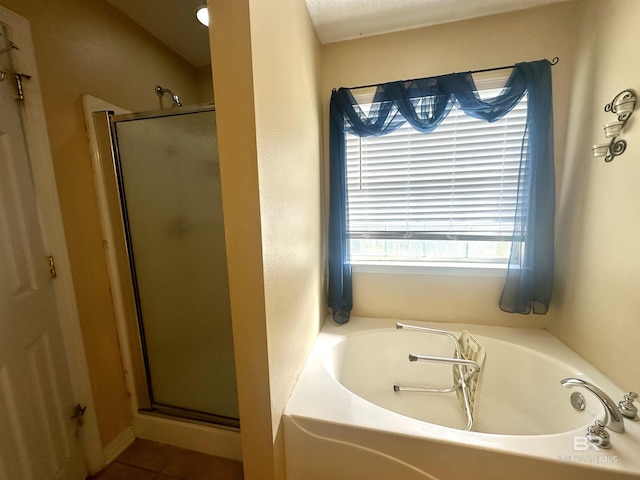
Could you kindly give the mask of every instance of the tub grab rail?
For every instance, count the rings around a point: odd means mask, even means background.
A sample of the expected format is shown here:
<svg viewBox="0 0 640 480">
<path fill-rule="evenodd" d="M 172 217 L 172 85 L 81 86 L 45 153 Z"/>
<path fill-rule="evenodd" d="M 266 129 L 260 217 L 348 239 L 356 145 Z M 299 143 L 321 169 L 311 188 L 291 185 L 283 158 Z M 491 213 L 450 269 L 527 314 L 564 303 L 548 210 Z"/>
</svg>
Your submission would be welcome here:
<svg viewBox="0 0 640 480">
<path fill-rule="evenodd" d="M 456 392 L 459 401 L 467 417 L 467 424 L 464 430 L 471 430 L 473 426 L 473 416 L 479 373 L 484 362 L 485 355 L 484 348 L 464 330 L 459 338 L 448 331 L 406 324 L 397 321 L 396 328 L 400 329 L 413 330 L 433 334 L 446 336 L 452 343 L 454 347 L 453 357 L 445 357 L 425 355 L 409 354 L 409 361 L 423 361 L 435 363 L 449 364 L 453 366 L 453 384 L 447 387 L 421 386 L 410 386 L 393 385 L 394 392 L 411 392 L 444 393 Z"/>
<path fill-rule="evenodd" d="M 436 363 L 441 363 L 455 365 L 459 365 L 469 367 L 464 375 L 464 380 L 468 381 L 472 376 L 480 371 L 480 366 L 474 361 L 461 358 L 457 358 L 441 357 L 424 355 L 408 354 L 409 361 L 426 361 Z M 452 391 L 460 386 L 462 380 L 460 380 L 452 386 Z"/>
</svg>

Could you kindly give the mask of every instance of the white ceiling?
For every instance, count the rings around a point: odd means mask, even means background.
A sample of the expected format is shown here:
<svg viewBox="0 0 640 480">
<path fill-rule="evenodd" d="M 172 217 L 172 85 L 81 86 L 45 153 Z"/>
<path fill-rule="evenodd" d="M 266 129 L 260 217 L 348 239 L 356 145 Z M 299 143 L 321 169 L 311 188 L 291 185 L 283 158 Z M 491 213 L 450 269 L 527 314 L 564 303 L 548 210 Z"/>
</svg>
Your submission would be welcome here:
<svg viewBox="0 0 640 480">
<path fill-rule="evenodd" d="M 558 2 L 566 0 L 296 0 L 305 1 L 319 39 L 323 44 L 380 34 L 484 16 Z M 195 20 L 195 11 L 198 6 L 205 4 L 207 0 L 105 0 L 120 10 L 195 66 L 209 65 L 210 61 L 207 29 Z"/>
<path fill-rule="evenodd" d="M 323 44 L 433 25 L 513 11 L 565 0 L 305 0 L 318 37 Z"/>
</svg>

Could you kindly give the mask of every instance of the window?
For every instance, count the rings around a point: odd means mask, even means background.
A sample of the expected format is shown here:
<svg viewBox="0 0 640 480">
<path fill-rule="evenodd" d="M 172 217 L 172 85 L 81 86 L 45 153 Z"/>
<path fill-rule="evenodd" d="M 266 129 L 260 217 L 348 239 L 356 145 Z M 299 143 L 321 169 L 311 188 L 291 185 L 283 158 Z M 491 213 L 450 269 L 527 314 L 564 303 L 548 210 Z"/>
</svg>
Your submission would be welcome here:
<svg viewBox="0 0 640 480">
<path fill-rule="evenodd" d="M 553 276 L 555 195 L 551 61 L 542 60 L 514 64 L 505 86 L 496 97 L 486 98 L 491 92 L 476 92 L 493 88 L 477 84 L 471 71 L 375 85 L 375 101 L 369 110 L 360 108 L 364 102 L 353 97 L 362 93 L 362 88 L 339 88 L 332 92 L 329 109 L 330 187 L 328 242 L 328 302 L 337 323 L 347 322 L 353 307 L 353 280 L 351 264 L 358 261 L 351 251 L 351 241 L 355 249 L 373 247 L 374 255 L 383 256 L 395 249 L 406 257 L 427 259 L 443 245 L 449 250 L 460 246 L 455 242 L 465 242 L 462 249 L 466 257 L 477 256 L 474 248 L 498 242 L 492 253 L 479 253 L 487 257 L 503 256 L 501 242 L 511 242 L 504 287 L 498 305 L 505 312 L 527 314 L 548 312 Z M 405 135 L 405 139 L 377 158 L 372 152 L 389 144 L 386 135 L 402 135 L 398 128 L 407 122 L 427 136 Z M 358 141 L 357 155 L 348 161 L 347 136 L 350 132 L 362 137 L 379 136 L 381 144 L 372 149 L 375 140 Z M 454 114 L 447 120 L 454 104 L 461 106 L 467 116 L 490 122 L 489 126 L 479 124 L 480 135 L 464 116 Z M 449 138 L 420 149 L 419 143 L 425 140 L 434 143 L 438 130 L 450 129 Z M 512 125 L 521 111 L 520 135 L 511 140 Z M 497 134 L 490 133 L 506 114 L 506 127 Z M 512 168 L 509 159 L 514 150 L 519 154 L 519 166 Z M 384 255 L 373 246 L 361 240 L 382 241 Z M 416 240 L 434 243 L 417 248 Z M 483 73 L 506 70 L 499 68 L 479 71 Z M 448 251 L 444 257 L 456 258 Z M 522 127 L 526 110 L 526 128 Z M 515 175 L 512 183 L 510 169 Z"/>
<path fill-rule="evenodd" d="M 393 132 L 382 136 L 361 137 L 346 133 L 346 162 L 348 195 L 347 220 L 352 262 L 479 262 L 506 263 L 509 257 L 515 212 L 521 153 L 526 141 L 527 95 L 507 114 L 493 123 L 470 117 L 454 105 L 445 120 L 432 132 L 427 134 L 418 132 L 407 122 Z M 496 96 L 502 91 L 493 84 L 481 83 L 479 95 L 483 101 Z M 362 104 L 362 97 L 356 97 L 364 111 L 368 111 L 370 104 Z"/>
</svg>

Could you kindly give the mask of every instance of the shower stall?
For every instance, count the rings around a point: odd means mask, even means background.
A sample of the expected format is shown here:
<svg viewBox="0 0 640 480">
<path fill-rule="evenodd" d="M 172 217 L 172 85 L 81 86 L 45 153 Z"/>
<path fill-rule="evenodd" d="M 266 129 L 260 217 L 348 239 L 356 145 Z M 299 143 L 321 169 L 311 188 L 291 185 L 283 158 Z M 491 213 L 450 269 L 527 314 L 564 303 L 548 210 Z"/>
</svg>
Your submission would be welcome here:
<svg viewBox="0 0 640 480">
<path fill-rule="evenodd" d="M 108 111 L 94 112 L 93 117 L 101 166 L 108 191 L 111 178 L 111 192 L 107 192 L 112 227 L 116 233 L 112 240 L 112 253 L 119 258 L 120 291 L 123 295 L 127 320 L 129 350 L 138 411 L 234 428 L 239 426 L 223 217 L 222 212 L 215 111 L 213 106 L 200 107 L 178 107 L 145 113 L 115 114 Z"/>
</svg>

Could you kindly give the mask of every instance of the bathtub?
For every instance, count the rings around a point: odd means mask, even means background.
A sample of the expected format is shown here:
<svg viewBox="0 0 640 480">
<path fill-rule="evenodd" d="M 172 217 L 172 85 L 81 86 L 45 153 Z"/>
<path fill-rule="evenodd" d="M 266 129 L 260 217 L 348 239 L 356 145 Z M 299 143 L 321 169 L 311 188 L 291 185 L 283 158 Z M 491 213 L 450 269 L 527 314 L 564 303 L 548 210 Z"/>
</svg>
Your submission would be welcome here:
<svg viewBox="0 0 640 480">
<path fill-rule="evenodd" d="M 455 393 L 394 392 L 393 385 L 452 384 L 452 366 L 408 361 L 408 354 L 451 356 L 453 346 L 445 337 L 394 328 L 396 321 L 354 317 L 348 324 L 339 326 L 327 319 L 285 410 L 284 429 L 287 480 L 390 479 L 471 479 L 623 479 L 640 478 L 640 422 L 625 419 L 625 433 L 610 432 L 612 449 L 599 449 L 585 440 L 586 427 L 603 418 L 604 408 L 591 393 L 581 388 L 563 388 L 559 381 L 570 376 L 582 378 L 598 386 L 618 403 L 625 393 L 588 363 L 545 330 L 417 322 L 405 323 L 452 331 L 456 336 L 466 329 L 486 351 L 486 359 L 479 378 L 472 431 L 465 431 L 466 415 Z M 575 391 L 582 393 L 586 402 L 584 410 L 578 411 L 571 406 L 570 395 Z M 628 390 L 638 389 L 640 385 L 628 385 Z"/>
</svg>

